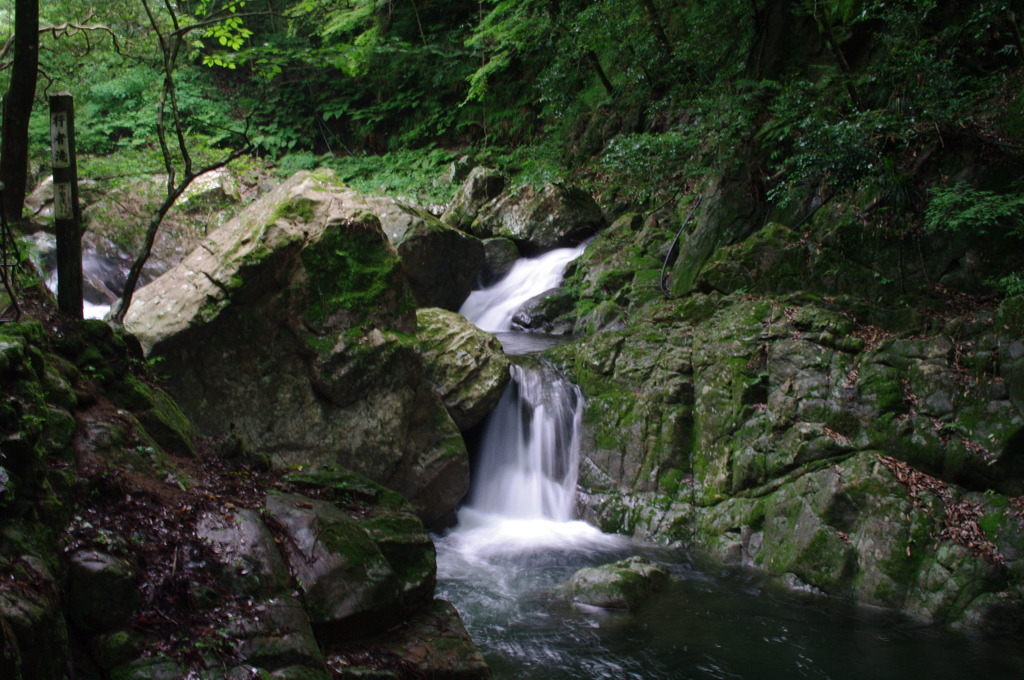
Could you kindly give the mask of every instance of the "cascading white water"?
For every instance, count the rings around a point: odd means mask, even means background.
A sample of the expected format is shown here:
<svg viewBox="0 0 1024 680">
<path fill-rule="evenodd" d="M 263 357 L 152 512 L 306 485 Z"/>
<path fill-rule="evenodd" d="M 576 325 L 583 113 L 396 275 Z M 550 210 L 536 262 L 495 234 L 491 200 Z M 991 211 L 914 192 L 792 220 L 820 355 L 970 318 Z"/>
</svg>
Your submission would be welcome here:
<svg viewBox="0 0 1024 680">
<path fill-rule="evenodd" d="M 490 557 L 540 549 L 591 550 L 621 545 L 623 539 L 606 535 L 583 522 L 574 521 L 579 457 L 579 438 L 584 402 L 579 389 L 550 366 L 538 364 L 511 366 L 512 381 L 486 424 L 468 503 L 459 512 L 459 526 L 441 541 L 449 557 L 457 555 L 475 564 Z M 555 250 L 535 258 L 519 260 L 506 277 L 490 288 L 474 292 L 463 306 L 461 313 L 484 330 L 510 331 L 512 316 L 528 299 L 560 285 L 566 265 L 581 254 L 585 246 Z"/>
<path fill-rule="evenodd" d="M 481 444 L 478 470 L 469 505 L 481 512 L 522 519 L 545 519 L 568 523 L 573 518 L 575 502 L 579 446 L 579 435 L 583 400 L 578 388 L 548 367 L 529 370 L 517 365 L 512 365 L 512 382 L 490 420 Z"/>
<path fill-rule="evenodd" d="M 534 258 L 523 258 L 517 261 L 505 277 L 492 286 L 471 293 L 460 309 L 460 314 L 483 330 L 494 333 L 512 330 L 512 317 L 528 300 L 560 285 L 567 265 L 582 254 L 586 245 L 570 248 L 559 248 Z"/>
</svg>

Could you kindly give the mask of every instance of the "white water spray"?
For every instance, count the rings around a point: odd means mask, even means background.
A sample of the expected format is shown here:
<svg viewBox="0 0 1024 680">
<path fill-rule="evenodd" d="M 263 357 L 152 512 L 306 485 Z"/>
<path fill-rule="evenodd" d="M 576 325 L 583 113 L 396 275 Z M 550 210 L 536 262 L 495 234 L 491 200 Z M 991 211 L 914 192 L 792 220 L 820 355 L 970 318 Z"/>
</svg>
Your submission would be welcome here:
<svg viewBox="0 0 1024 680">
<path fill-rule="evenodd" d="M 500 332 L 512 330 L 512 317 L 528 300 L 560 285 L 567 265 L 583 253 L 585 245 L 575 247 L 555 249 L 535 258 L 524 258 L 517 261 L 505 277 L 489 288 L 473 291 L 464 303 L 459 311 L 465 318 L 483 330 L 490 332 Z"/>
</svg>

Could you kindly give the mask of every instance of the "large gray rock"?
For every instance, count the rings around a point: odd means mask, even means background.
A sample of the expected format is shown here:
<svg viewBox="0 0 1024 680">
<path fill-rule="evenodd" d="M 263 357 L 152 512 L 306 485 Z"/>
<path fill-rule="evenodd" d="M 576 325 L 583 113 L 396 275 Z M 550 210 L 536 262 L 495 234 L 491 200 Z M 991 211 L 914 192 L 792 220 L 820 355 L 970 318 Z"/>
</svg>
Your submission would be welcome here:
<svg viewBox="0 0 1024 680">
<path fill-rule="evenodd" d="M 355 474 L 321 469 L 310 471 L 296 471 L 288 474 L 285 479 L 302 492 L 333 503 L 357 517 L 361 526 L 383 555 L 398 578 L 405 606 L 409 607 L 428 603 L 432 600 L 436 581 L 436 550 L 422 523 L 416 516 L 414 507 L 398 494 Z"/>
<path fill-rule="evenodd" d="M 320 680 L 329 677 L 323 655 L 315 637 L 306 608 L 300 600 L 289 595 L 284 594 L 270 599 L 257 601 L 254 605 L 254 616 L 232 622 L 231 635 L 240 642 L 238 651 L 246 665 L 272 672 L 275 678 L 283 669 L 301 669 L 305 672 L 298 677 Z"/>
<path fill-rule="evenodd" d="M 332 504 L 295 494 L 272 492 L 267 495 L 266 511 L 285 532 L 284 550 L 298 586 L 303 594 L 311 622 L 325 634 L 334 635 L 339 630 L 352 630 L 357 625 L 365 632 L 386 627 L 402 614 L 403 602 L 401 584 L 387 560 L 359 523 Z"/>
<path fill-rule="evenodd" d="M 271 597 L 286 591 L 290 585 L 290 574 L 272 535 L 256 511 L 243 508 L 228 514 L 206 514 L 197 522 L 196 535 L 208 544 L 223 566 L 226 586 L 238 594 Z"/>
<path fill-rule="evenodd" d="M 546 184 L 539 191 L 530 185 L 525 185 L 513 192 L 505 194 L 487 205 L 470 227 L 472 233 L 482 238 L 493 237 L 504 237 L 513 240 L 525 251 L 538 252 L 575 244 L 596 233 L 604 224 L 602 212 L 592 197 L 581 189 L 553 184 Z"/>
<path fill-rule="evenodd" d="M 425 363 L 427 377 L 435 386 L 450 415 L 461 430 L 465 431 L 481 422 L 496 406 L 510 378 L 509 362 L 495 336 L 478 329 L 460 315 L 440 309 L 419 309 L 417 313 L 418 324 L 417 347 Z"/>
<path fill-rule="evenodd" d="M 468 229 L 479 212 L 487 203 L 499 196 L 505 187 L 505 179 L 498 171 L 481 167 L 477 167 L 471 170 L 455 196 L 451 200 L 441 218 L 443 222 L 457 229 Z"/>
<path fill-rule="evenodd" d="M 476 278 L 484 265 L 484 249 L 479 239 L 444 223 L 423 209 L 398 202 L 391 198 L 376 196 L 362 196 L 358 199 L 363 202 L 366 208 L 380 219 L 383 230 L 397 250 L 417 306 L 457 310 L 468 295 Z"/>
<path fill-rule="evenodd" d="M 203 435 L 234 433 L 250 448 L 270 453 L 279 465 L 324 465 L 352 469 L 411 498 L 426 521 L 433 522 L 449 514 L 468 490 L 468 455 L 458 430 L 423 376 L 422 364 L 407 336 L 416 330 L 415 306 L 399 257 L 363 198 L 340 185 L 329 171 L 294 176 L 212 235 L 180 264 L 138 292 L 125 322 L 152 354 L 163 358 L 160 371 L 168 377 L 166 387 Z"/>
</svg>

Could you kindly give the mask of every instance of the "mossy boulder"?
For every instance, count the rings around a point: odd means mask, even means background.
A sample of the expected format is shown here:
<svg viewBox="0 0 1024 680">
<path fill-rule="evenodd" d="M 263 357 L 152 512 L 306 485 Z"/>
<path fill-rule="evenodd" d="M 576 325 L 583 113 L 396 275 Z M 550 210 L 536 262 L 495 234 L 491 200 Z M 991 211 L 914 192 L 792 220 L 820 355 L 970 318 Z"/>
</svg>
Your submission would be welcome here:
<svg viewBox="0 0 1024 680">
<path fill-rule="evenodd" d="M 400 495 L 358 474 L 334 470 L 316 470 L 291 472 L 285 477 L 288 482 L 302 492 L 331 502 L 357 517 L 362 527 L 383 555 L 399 580 L 403 605 L 408 608 L 432 601 L 436 578 L 436 551 L 433 543 L 416 514 L 416 508 Z"/>
<path fill-rule="evenodd" d="M 575 299 L 571 292 L 562 288 L 557 288 L 541 293 L 526 301 L 514 314 L 511 321 L 513 331 L 541 332 L 559 335 L 563 335 L 572 332 L 575 320 L 570 316 L 574 308 Z"/>
<path fill-rule="evenodd" d="M 577 302 L 573 315 L 576 320 L 575 333 L 587 334 L 606 328 L 609 324 L 596 322 L 599 315 L 614 316 L 621 320 L 627 311 L 638 311 L 643 307 L 664 297 L 662 286 L 663 267 L 672 245 L 674 234 L 667 226 L 669 221 L 651 216 L 646 218 L 638 213 L 627 213 L 614 221 L 608 228 L 601 231 L 578 259 L 569 266 L 564 286 Z"/>
<path fill-rule="evenodd" d="M 485 262 L 484 247 L 480 240 L 443 222 L 423 209 L 399 203 L 394 208 L 386 203 L 387 199 L 371 197 L 365 199 L 382 221 L 382 227 L 399 254 L 412 293 L 418 307 L 439 307 L 456 311 L 469 294 Z"/>
<path fill-rule="evenodd" d="M 79 631 L 86 633 L 106 632 L 123 625 L 141 602 L 141 594 L 138 586 L 139 574 L 132 564 L 126 559 L 96 550 L 89 549 L 76 552 L 68 557 L 69 572 L 68 608 L 70 619 Z"/>
<path fill-rule="evenodd" d="M 270 598 L 288 591 L 291 584 L 290 573 L 273 536 L 260 517 L 258 511 L 242 508 L 229 513 L 210 513 L 203 516 L 196 526 L 196 536 L 209 545 L 221 563 L 224 586 L 230 591 L 242 595 Z"/>
<path fill-rule="evenodd" d="M 485 260 L 484 268 L 480 274 L 480 283 L 485 286 L 491 285 L 499 280 L 508 273 L 520 257 L 520 252 L 514 241 L 506 238 L 489 238 L 483 240 Z"/>
<path fill-rule="evenodd" d="M 708 261 L 719 248 L 742 241 L 760 225 L 762 208 L 751 195 L 746 177 L 741 172 L 734 176 L 724 175 L 715 179 L 702 192 L 700 205 L 696 207 L 694 225 L 680 240 L 679 253 L 671 272 L 671 291 L 673 295 L 682 295 L 697 289 L 698 278 Z"/>
<path fill-rule="evenodd" d="M 632 557 L 625 560 L 597 567 L 584 568 L 576 572 L 569 581 L 568 586 L 572 602 L 609 609 L 633 609 L 669 583 L 670 575 L 667 569 L 641 557 Z"/>
<path fill-rule="evenodd" d="M 547 184 L 537 190 L 531 185 L 524 185 L 511 192 L 507 192 L 487 205 L 478 215 L 470 227 L 470 232 L 481 238 L 500 237 L 511 239 L 525 252 L 534 253 L 575 244 L 596 233 L 604 226 L 604 219 L 600 209 L 592 197 L 581 189 L 553 184 Z"/>
<path fill-rule="evenodd" d="M 495 336 L 478 329 L 458 314 L 439 309 L 419 309 L 417 313 L 418 326 L 416 348 L 424 362 L 426 373 L 456 425 L 464 431 L 480 423 L 496 406 L 510 378 L 509 362 Z"/>
<path fill-rule="evenodd" d="M 353 630 L 358 626 L 365 632 L 386 627 L 401 615 L 403 602 L 401 584 L 384 555 L 358 522 L 330 503 L 310 499 L 305 496 L 275 492 L 267 495 L 267 512 L 284 531 L 287 537 L 284 550 L 290 568 L 305 599 L 310 619 L 321 635 L 338 636 L 340 631 Z"/>
<path fill-rule="evenodd" d="M 416 328 L 415 303 L 399 255 L 385 234 L 369 200 L 342 186 L 327 170 L 296 175 L 209 236 L 208 243 L 138 293 L 126 321 L 152 355 L 161 357 L 160 371 L 167 376 L 166 388 L 202 435 L 236 435 L 249 449 L 272 452 L 274 463 L 335 466 L 360 472 L 412 498 L 426 521 L 436 521 L 450 513 L 468 489 L 468 457 L 459 432 L 426 379 L 412 340 Z M 389 210 L 409 214 L 390 204 Z"/>
<path fill-rule="evenodd" d="M 497 198 L 505 188 L 505 178 L 499 171 L 482 167 L 475 167 L 469 172 L 459 189 L 449 203 L 441 217 L 442 221 L 457 229 L 468 229 L 482 208 L 489 202 Z"/>
<path fill-rule="evenodd" d="M 4 545 L 0 557 L 0 574 L 5 577 L 5 585 L 0 590 L 0 675 L 11 680 L 61 680 L 65 678 L 69 654 L 67 625 L 63 614 L 58 581 L 45 561 L 32 554 L 13 555 L 8 552 L 9 545 Z"/>
</svg>

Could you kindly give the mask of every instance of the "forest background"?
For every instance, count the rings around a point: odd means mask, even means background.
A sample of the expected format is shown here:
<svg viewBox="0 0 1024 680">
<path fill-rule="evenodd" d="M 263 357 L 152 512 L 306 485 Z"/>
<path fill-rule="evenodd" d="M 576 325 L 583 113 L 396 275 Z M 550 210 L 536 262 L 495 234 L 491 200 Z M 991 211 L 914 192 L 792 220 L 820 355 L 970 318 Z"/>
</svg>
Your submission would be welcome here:
<svg viewBox="0 0 1024 680">
<path fill-rule="evenodd" d="M 9 36 L 0 53 L 0 90 L 6 91 L 5 108 L 27 92 L 11 84 L 15 14 L 34 4 L 39 14 L 39 76 L 28 134 L 29 188 L 48 174 L 49 135 L 46 96 L 66 90 L 76 97 L 80 176 L 97 183 L 98 191 L 166 171 L 157 131 L 161 124 L 180 136 L 167 152 L 179 162 L 184 148 L 200 166 L 244 149 L 234 166 L 271 164 L 279 175 L 327 164 L 358 190 L 397 194 L 425 205 L 444 203 L 455 188 L 436 179 L 462 153 L 506 172 L 516 182 L 570 181 L 589 189 L 609 212 L 686 205 L 706 176 L 741 173 L 748 194 L 794 227 L 835 196 L 853 197 L 872 214 L 874 228 L 904 233 L 952 230 L 1024 236 L 1024 209 L 1019 158 L 1024 132 L 1022 13 L 1020 3 L 919 0 L 719 0 L 711 3 L 640 0 L 102 0 L 21 0 L 0 10 L 0 33 Z M 954 146 L 989 169 L 977 176 L 958 176 L 924 161 Z M 1024 293 L 1020 271 L 989 282 L 999 293 Z"/>
</svg>

